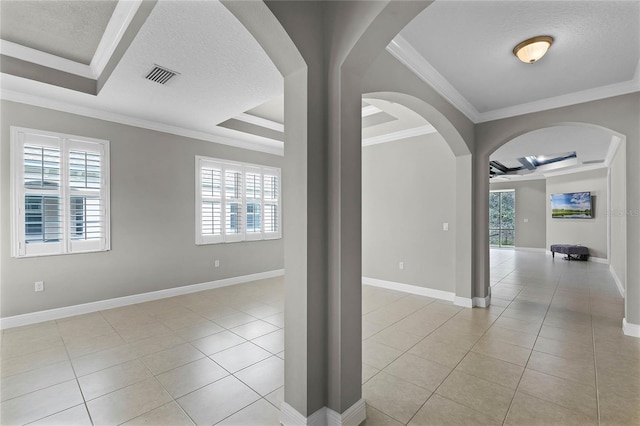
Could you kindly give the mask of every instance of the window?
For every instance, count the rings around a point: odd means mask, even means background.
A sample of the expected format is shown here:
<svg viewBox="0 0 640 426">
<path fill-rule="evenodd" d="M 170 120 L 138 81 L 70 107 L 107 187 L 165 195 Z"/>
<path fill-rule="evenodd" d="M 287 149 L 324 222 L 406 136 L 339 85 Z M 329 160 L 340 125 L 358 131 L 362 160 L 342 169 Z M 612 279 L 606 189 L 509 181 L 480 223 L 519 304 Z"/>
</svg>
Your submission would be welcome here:
<svg viewBox="0 0 640 426">
<path fill-rule="evenodd" d="M 280 187 L 280 169 L 249 164 L 233 163 L 228 161 L 196 156 L 196 244 L 205 244 L 253 240 L 281 238 Z"/>
<path fill-rule="evenodd" d="M 12 256 L 23 257 L 109 250 L 109 204 L 108 171 L 109 145 L 108 141 L 79 137 L 23 128 L 11 127 L 12 153 Z"/>
</svg>

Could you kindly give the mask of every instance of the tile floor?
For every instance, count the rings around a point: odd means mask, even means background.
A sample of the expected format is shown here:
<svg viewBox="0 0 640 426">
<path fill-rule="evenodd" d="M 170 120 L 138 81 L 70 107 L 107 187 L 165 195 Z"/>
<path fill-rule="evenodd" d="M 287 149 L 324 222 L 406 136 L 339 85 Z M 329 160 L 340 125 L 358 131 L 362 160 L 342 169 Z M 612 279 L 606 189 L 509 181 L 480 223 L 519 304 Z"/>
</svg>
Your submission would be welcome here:
<svg viewBox="0 0 640 426">
<path fill-rule="evenodd" d="M 605 265 L 588 262 L 568 262 L 538 253 L 493 250 L 491 259 L 492 305 L 489 309 L 462 309 L 447 302 L 368 286 L 363 287 L 363 394 L 368 406 L 366 426 L 410 424 L 509 425 L 640 425 L 640 340 L 622 335 L 623 302 Z M 281 277 L 3 331 L 1 340 L 0 421 L 2 425 L 26 424 L 67 425 L 83 424 L 172 425 L 212 424 L 254 426 L 278 424 L 279 406 L 283 397 L 283 281 Z"/>
</svg>

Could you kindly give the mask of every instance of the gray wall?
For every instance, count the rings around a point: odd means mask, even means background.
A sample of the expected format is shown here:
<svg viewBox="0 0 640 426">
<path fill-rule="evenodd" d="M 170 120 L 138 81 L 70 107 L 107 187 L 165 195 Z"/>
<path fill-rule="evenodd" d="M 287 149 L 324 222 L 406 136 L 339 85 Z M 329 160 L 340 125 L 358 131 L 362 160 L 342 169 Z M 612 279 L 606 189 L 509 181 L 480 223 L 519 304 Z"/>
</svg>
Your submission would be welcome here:
<svg viewBox="0 0 640 426">
<path fill-rule="evenodd" d="M 1 123 L 1 193 L 0 229 L 2 236 L 0 250 L 1 270 L 0 274 L 2 295 L 0 309 L 3 317 L 142 293 L 283 268 L 283 240 L 249 242 L 195 246 L 195 156 L 200 155 L 281 167 L 282 157 L 227 146 L 6 101 L 2 101 Z M 10 125 L 110 140 L 111 161 L 111 251 L 94 253 L 16 259 L 10 257 Z M 34 281 L 45 281 L 45 293 L 34 293 Z M 214 259 L 220 259 L 220 268 L 214 268 Z"/>
<path fill-rule="evenodd" d="M 516 221 L 515 242 L 515 246 L 519 248 L 546 248 L 546 228 L 547 224 L 546 203 L 546 184 L 545 179 L 516 182 L 499 182 L 490 184 L 490 190 L 496 190 L 515 189 L 516 214 L 515 217 Z"/>
<path fill-rule="evenodd" d="M 589 247 L 590 256 L 604 259 L 608 259 L 607 248 L 607 168 L 547 178 L 547 200 L 546 204 L 548 221 L 546 237 L 548 245 L 555 244 L 579 244 Z M 594 219 L 551 219 L 551 207 L 549 197 L 553 194 L 572 192 L 584 192 L 591 192 L 594 215 Z"/>
<path fill-rule="evenodd" d="M 610 169 L 610 180 L 609 184 L 610 196 L 610 205 L 608 213 L 610 220 L 610 268 L 620 281 L 623 288 L 626 286 L 626 273 L 627 261 L 626 248 L 627 240 L 626 215 L 627 211 L 626 202 L 626 142 L 622 141 L 618 148 L 616 153 L 611 162 Z"/>
<path fill-rule="evenodd" d="M 362 167 L 362 212 L 363 277 L 396 282 L 446 291 L 455 292 L 455 229 L 456 207 L 455 157 L 441 135 L 435 133 L 363 148 Z M 449 223 L 449 231 L 443 231 L 443 222 Z M 399 270 L 399 264 L 404 261 L 404 270 Z"/>
</svg>

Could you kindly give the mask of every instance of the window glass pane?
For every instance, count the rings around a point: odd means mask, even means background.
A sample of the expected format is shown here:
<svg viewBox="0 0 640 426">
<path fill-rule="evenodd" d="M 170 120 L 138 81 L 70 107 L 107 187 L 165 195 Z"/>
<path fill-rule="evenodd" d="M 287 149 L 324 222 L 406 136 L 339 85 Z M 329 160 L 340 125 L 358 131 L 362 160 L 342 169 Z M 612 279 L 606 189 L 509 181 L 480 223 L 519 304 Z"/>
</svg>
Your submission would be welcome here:
<svg viewBox="0 0 640 426">
<path fill-rule="evenodd" d="M 102 238 L 103 234 L 103 213 L 101 198 L 93 196 L 70 196 L 70 227 L 69 231 L 71 240 L 93 240 Z"/>
<path fill-rule="evenodd" d="M 60 150 L 56 148 L 38 146 L 24 145 L 24 188 L 58 189 L 60 185 L 60 168 L 61 164 L 60 155 Z"/>
<path fill-rule="evenodd" d="M 226 223 L 226 228 L 225 230 L 227 235 L 237 234 L 241 234 L 241 223 L 242 213 L 241 204 L 236 202 L 227 202 L 226 207 L 226 213 L 225 217 Z"/>
<path fill-rule="evenodd" d="M 278 205 L 270 203 L 265 203 L 264 207 L 265 225 L 264 223 L 265 232 L 278 232 Z"/>
<path fill-rule="evenodd" d="M 69 156 L 69 185 L 71 189 L 100 189 L 101 185 L 101 161 L 100 153 L 80 151 L 70 151 Z"/>
<path fill-rule="evenodd" d="M 225 194 L 227 199 L 236 199 L 241 197 L 241 191 L 242 173 L 240 172 L 227 170 L 225 174 Z"/>
<path fill-rule="evenodd" d="M 213 168 L 202 168 L 201 173 L 201 178 L 202 196 L 206 197 L 221 198 L 221 170 Z"/>
<path fill-rule="evenodd" d="M 261 232 L 261 205 L 258 203 L 248 203 L 247 206 L 247 224 L 246 231 L 252 233 Z"/>
<path fill-rule="evenodd" d="M 60 242 L 62 235 L 62 228 L 60 198 L 59 196 L 40 195 L 25 195 L 25 243 Z"/>
<path fill-rule="evenodd" d="M 221 203 L 218 201 L 202 201 L 202 235 L 222 235 L 221 214 Z"/>
</svg>

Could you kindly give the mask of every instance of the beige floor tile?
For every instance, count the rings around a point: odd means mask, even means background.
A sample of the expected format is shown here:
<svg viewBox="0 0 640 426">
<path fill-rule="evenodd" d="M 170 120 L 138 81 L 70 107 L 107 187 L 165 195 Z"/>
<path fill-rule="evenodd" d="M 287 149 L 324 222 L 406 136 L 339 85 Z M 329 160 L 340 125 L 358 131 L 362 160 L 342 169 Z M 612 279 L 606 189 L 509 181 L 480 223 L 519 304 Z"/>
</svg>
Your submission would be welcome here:
<svg viewBox="0 0 640 426">
<path fill-rule="evenodd" d="M 83 403 L 82 395 L 75 379 L 66 382 L 56 385 L 9 400 L 0 403 L 0 424 L 5 425 L 19 425 L 29 423 L 52 415 Z"/>
<path fill-rule="evenodd" d="M 180 308 L 160 316 L 156 316 L 159 322 L 174 331 L 187 327 L 196 325 L 202 322 L 208 321 L 207 319 L 185 308 Z"/>
<path fill-rule="evenodd" d="M 469 352 L 456 368 L 456 371 L 460 371 L 509 388 L 516 389 L 524 370 L 523 367 L 475 352 Z"/>
<path fill-rule="evenodd" d="M 596 420 L 598 414 L 597 410 L 596 389 L 590 386 L 527 369 L 524 374 L 517 390 L 527 394 L 563 407 L 570 410 L 577 411 Z"/>
<path fill-rule="evenodd" d="M 425 359 L 411 354 L 406 353 L 401 356 L 384 369 L 383 372 L 393 375 L 414 384 L 433 392 L 444 380 L 452 370 L 452 368 Z"/>
<path fill-rule="evenodd" d="M 240 380 L 262 396 L 265 396 L 284 385 L 284 361 L 276 356 L 273 356 L 239 371 L 234 374 Z"/>
<path fill-rule="evenodd" d="M 57 333 L 50 335 L 46 335 L 42 337 L 30 337 L 30 335 L 25 335 L 21 333 L 12 333 L 3 335 L 2 346 L 0 352 L 0 357 L 17 357 L 55 348 L 63 345 L 63 340 Z"/>
<path fill-rule="evenodd" d="M 256 393 L 233 376 L 229 376 L 187 395 L 177 400 L 177 401 L 196 424 L 201 425 L 212 425 L 224 419 L 261 398 Z"/>
<path fill-rule="evenodd" d="M 115 425 L 120 424 L 146 413 L 171 401 L 171 397 L 169 395 L 155 379 L 151 378 L 108 394 L 93 400 L 87 402 L 87 406 L 93 422 L 98 425 Z"/>
<path fill-rule="evenodd" d="M 283 311 L 273 306 L 265 304 L 261 304 L 242 311 L 252 316 L 261 319 L 275 315 Z"/>
<path fill-rule="evenodd" d="M 402 351 L 368 339 L 368 340 L 363 341 L 362 348 L 362 362 L 379 369 L 383 369 L 402 354 Z"/>
<path fill-rule="evenodd" d="M 629 399 L 635 398 L 640 406 L 640 380 L 638 375 L 634 373 L 630 373 L 616 374 L 610 371 L 604 370 L 598 367 L 598 387 L 600 394 L 607 394 Z"/>
<path fill-rule="evenodd" d="M 498 326 L 494 326 L 490 328 L 482 339 L 500 340 L 510 344 L 523 347 L 528 349 L 532 349 L 536 341 L 537 336 L 536 335 L 508 329 Z"/>
<path fill-rule="evenodd" d="M 489 426 L 494 425 L 499 426 L 503 423 L 491 417 L 438 395 L 434 394 L 429 399 L 410 421 L 408 426 L 425 426 L 429 425 L 448 426 L 457 426 L 480 425 Z"/>
<path fill-rule="evenodd" d="M 138 360 L 135 360 L 104 369 L 79 378 L 78 381 L 82 390 L 85 400 L 90 400 L 141 381 L 151 378 L 152 375 L 142 362 Z"/>
<path fill-rule="evenodd" d="M 501 422 L 506 415 L 515 390 L 511 389 L 459 371 L 454 371 L 448 377 L 442 385 L 436 391 L 437 394 L 489 416 Z"/>
<path fill-rule="evenodd" d="M 244 324 L 230 329 L 230 331 L 248 340 L 254 339 L 256 338 L 273 332 L 279 330 L 279 328 L 273 325 L 263 321 L 259 320 Z"/>
<path fill-rule="evenodd" d="M 540 321 L 525 321 L 513 318 L 506 317 L 500 316 L 494 323 L 494 325 L 516 331 L 532 334 L 538 334 L 539 331 L 542 325 Z"/>
<path fill-rule="evenodd" d="M 427 337 L 407 352 L 435 362 L 451 367 L 455 367 L 464 357 L 468 352 L 468 350 L 461 348 L 450 342 L 443 342 Z"/>
<path fill-rule="evenodd" d="M 283 328 L 284 326 L 284 314 L 285 313 L 281 312 L 280 313 L 263 318 L 262 319 L 262 320 L 278 327 Z"/>
<path fill-rule="evenodd" d="M 548 325 L 543 325 L 541 329 L 539 334 L 540 336 L 556 340 L 586 344 L 593 344 L 593 334 L 589 332 L 590 333 L 583 333 L 550 326 Z"/>
<path fill-rule="evenodd" d="M 133 342 L 155 336 L 164 335 L 170 333 L 171 329 L 158 322 L 148 324 L 138 325 L 134 323 L 121 328 L 116 329 L 119 335 L 127 342 Z"/>
<path fill-rule="evenodd" d="M 92 424 L 91 420 L 89 417 L 85 404 L 81 404 L 44 418 L 33 423 L 28 424 L 34 426 L 91 426 Z"/>
<path fill-rule="evenodd" d="M 512 345 L 501 340 L 495 340 L 488 338 L 478 342 L 472 349 L 472 351 L 524 367 L 526 365 L 532 350 L 523 347 Z"/>
<path fill-rule="evenodd" d="M 225 426 L 245 426 L 249 425 L 254 426 L 278 426 L 280 423 L 280 411 L 264 399 L 259 399 L 259 400 L 237 412 L 216 425 Z"/>
<path fill-rule="evenodd" d="M 371 406 L 367 405 L 366 410 L 366 420 L 359 426 L 402 426 L 403 424 L 395 420 L 378 410 Z"/>
<path fill-rule="evenodd" d="M 246 342 L 246 340 L 235 334 L 228 331 L 225 331 L 200 339 L 191 342 L 191 344 L 206 355 L 211 355 Z"/>
<path fill-rule="evenodd" d="M 186 343 L 142 358 L 142 362 L 149 368 L 154 375 L 157 375 L 183 365 L 204 357 L 204 354 L 193 347 L 192 345 Z"/>
<path fill-rule="evenodd" d="M 77 316 L 58 322 L 58 328 L 61 338 L 62 336 L 66 343 L 69 339 L 81 337 L 91 337 L 111 334 L 115 331 L 111 325 L 105 319 L 100 312 L 93 313 Z"/>
<path fill-rule="evenodd" d="M 191 341 L 203 338 L 220 332 L 224 330 L 224 328 L 217 324 L 213 322 L 207 320 L 187 327 L 176 330 L 176 334 L 186 341 Z"/>
<path fill-rule="evenodd" d="M 136 354 L 137 356 L 142 357 L 146 356 L 165 350 L 172 348 L 185 343 L 184 339 L 174 333 L 171 332 L 166 334 L 150 337 L 131 343 L 130 346 Z"/>
<path fill-rule="evenodd" d="M 383 330 L 387 327 L 386 325 L 377 323 L 363 319 L 362 322 L 362 338 L 363 340 L 367 339 L 371 337 L 377 333 Z"/>
<path fill-rule="evenodd" d="M 71 361 L 77 377 L 85 376 L 100 370 L 135 359 L 137 356 L 133 349 L 128 345 L 123 345 L 79 357 L 72 360 Z"/>
<path fill-rule="evenodd" d="M 284 330 L 278 330 L 273 332 L 256 338 L 251 342 L 265 349 L 274 354 L 284 351 Z"/>
<path fill-rule="evenodd" d="M 279 410 L 281 406 L 284 401 L 284 386 L 283 386 L 265 396 L 265 399 L 273 405 L 273 406 Z"/>
<path fill-rule="evenodd" d="M 198 360 L 176 368 L 159 375 L 157 379 L 174 398 L 178 398 L 209 384 L 229 375 L 229 373 L 209 358 L 202 358 Z"/>
<path fill-rule="evenodd" d="M 113 331 L 112 333 L 104 335 L 85 337 L 70 338 L 64 343 L 71 358 L 77 358 L 86 355 L 109 349 L 124 345 L 126 343 L 117 332 Z"/>
<path fill-rule="evenodd" d="M 422 336 L 411 334 L 401 330 L 401 328 L 394 325 L 372 336 L 370 340 L 378 342 L 402 351 L 406 351 L 423 339 Z"/>
<path fill-rule="evenodd" d="M 184 411 L 176 402 L 173 401 L 154 409 L 123 424 L 123 426 L 159 426 L 163 425 L 180 426 L 193 426 L 194 424 Z"/>
<path fill-rule="evenodd" d="M 392 375 L 381 372 L 362 386 L 362 393 L 363 397 L 368 405 L 372 406 L 387 415 L 404 424 L 408 422 L 430 396 L 431 392 L 425 389 L 405 381 Z"/>
<path fill-rule="evenodd" d="M 593 345 L 562 341 L 552 339 L 543 337 L 538 337 L 535 345 L 534 350 L 561 357 L 568 359 L 583 359 L 592 361 L 594 356 Z"/>
<path fill-rule="evenodd" d="M 463 349 L 469 350 L 475 345 L 482 336 L 484 332 L 465 332 L 454 328 L 446 327 L 446 324 L 436 330 L 428 336 L 429 339 L 452 344 Z"/>
<path fill-rule="evenodd" d="M 612 426 L 635 425 L 640 424 L 640 395 L 636 394 L 636 398 L 632 399 L 627 399 L 611 393 L 603 392 L 599 395 L 600 419 L 601 426 Z"/>
<path fill-rule="evenodd" d="M 217 353 L 210 356 L 213 360 L 224 368 L 232 373 L 234 373 L 258 362 L 270 357 L 272 354 L 256 345 L 248 342 L 242 344 Z"/>
<path fill-rule="evenodd" d="M 223 327 L 229 329 L 252 322 L 256 321 L 258 319 L 246 313 L 236 311 L 229 315 L 217 318 L 216 317 L 213 321 Z"/>
<path fill-rule="evenodd" d="M 592 360 L 570 360 L 541 352 L 533 351 L 526 368 L 558 377 L 571 380 L 591 386 L 595 386 L 595 371 Z"/>
<path fill-rule="evenodd" d="M 2 401 L 17 397 L 38 390 L 70 380 L 75 377 L 70 361 L 63 361 L 58 363 L 50 365 L 11 376 L 2 378 L 0 382 L 0 394 Z"/>
<path fill-rule="evenodd" d="M 59 346 L 54 348 L 21 356 L 9 358 L 4 357 L 0 358 L 0 377 L 4 377 L 22 373 L 47 366 L 53 364 L 68 360 L 67 352 L 65 350 L 64 346 Z"/>
<path fill-rule="evenodd" d="M 520 426 L 524 425 L 539 426 L 559 425 L 568 426 L 597 425 L 597 421 L 578 412 L 572 411 L 521 392 L 517 392 L 514 399 L 504 424 L 510 426 Z"/>
<path fill-rule="evenodd" d="M 362 366 L 362 382 L 363 384 L 377 374 L 380 370 L 376 368 L 363 363 Z"/>
</svg>

